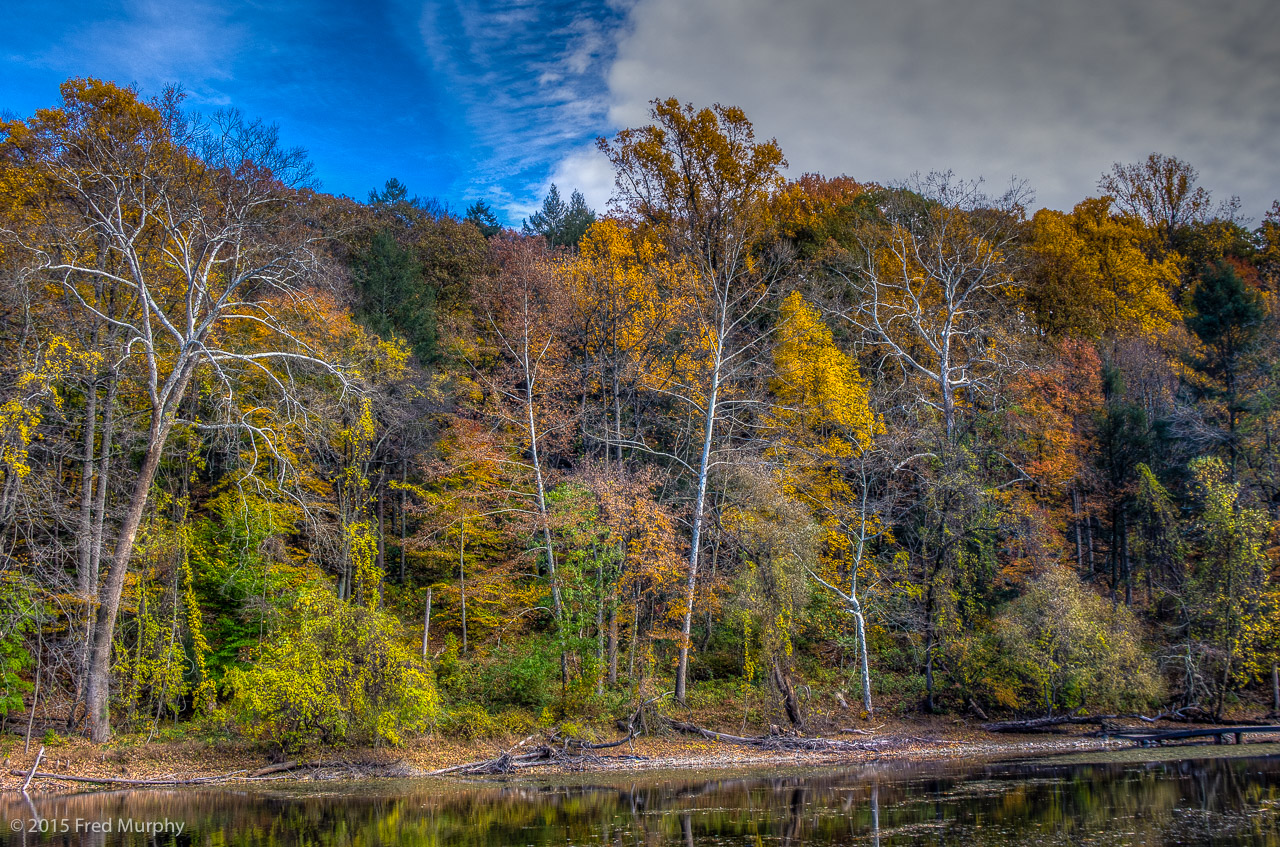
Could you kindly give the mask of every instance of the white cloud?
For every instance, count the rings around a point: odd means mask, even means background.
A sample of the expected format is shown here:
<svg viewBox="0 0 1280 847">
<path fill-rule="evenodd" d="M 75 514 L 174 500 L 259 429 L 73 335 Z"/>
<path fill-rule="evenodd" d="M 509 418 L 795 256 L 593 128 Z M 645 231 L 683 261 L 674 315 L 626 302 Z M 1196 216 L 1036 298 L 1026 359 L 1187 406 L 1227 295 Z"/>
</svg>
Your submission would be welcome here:
<svg viewBox="0 0 1280 847">
<path fill-rule="evenodd" d="M 605 212 L 614 189 L 614 170 L 608 159 L 593 146 L 573 152 L 558 163 L 546 185 L 542 187 L 543 196 L 551 184 L 555 183 L 566 199 L 573 190 L 580 191 L 589 207 L 600 213 Z"/>
<path fill-rule="evenodd" d="M 1198 0 L 1081 0 L 1057 4 L 1029 4 L 1015 0 L 792 0 L 786 4 L 765 0 L 640 0 L 632 8 L 609 74 L 609 123 L 616 127 L 644 124 L 649 99 L 673 95 L 699 105 L 717 102 L 742 106 L 762 137 L 776 136 L 795 172 L 816 171 L 887 183 L 929 169 L 947 169 L 1002 185 L 1013 175 L 1029 179 L 1041 205 L 1067 207 L 1094 191 L 1099 175 L 1115 161 L 1135 161 L 1156 150 L 1185 159 L 1200 169 L 1202 183 L 1219 195 L 1242 194 L 1245 214 L 1260 215 L 1280 191 L 1280 163 L 1274 141 L 1280 122 L 1280 26 L 1268 0 L 1233 0 L 1209 5 Z M 557 171 L 569 172 L 575 153 Z"/>
<path fill-rule="evenodd" d="M 492 7 L 463 0 L 425 0 L 417 13 L 422 47 L 433 73 L 444 81 L 463 109 L 463 118 L 479 144 L 468 199 L 483 197 L 515 223 L 538 208 L 545 193 L 547 169 L 568 150 L 577 150 L 605 124 L 608 101 L 604 75 L 612 56 L 614 30 L 575 6 L 552 6 L 528 0 Z"/>
</svg>

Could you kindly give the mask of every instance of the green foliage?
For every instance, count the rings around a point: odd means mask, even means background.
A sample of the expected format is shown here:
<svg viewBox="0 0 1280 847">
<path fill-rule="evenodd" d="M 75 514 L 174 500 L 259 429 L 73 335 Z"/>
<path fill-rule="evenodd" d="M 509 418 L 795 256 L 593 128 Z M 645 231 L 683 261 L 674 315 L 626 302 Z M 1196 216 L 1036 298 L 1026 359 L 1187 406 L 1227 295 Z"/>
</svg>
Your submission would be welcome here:
<svg viewBox="0 0 1280 847">
<path fill-rule="evenodd" d="M 437 715 L 437 697 L 432 673 L 399 640 L 399 623 L 384 613 L 322 594 L 303 602 L 295 612 L 300 620 L 257 651 L 250 669 L 232 668 L 225 677 L 226 689 L 232 694 L 231 711 L 245 732 L 289 751 L 311 743 L 400 744 L 407 734 L 427 731 Z"/>
<path fill-rule="evenodd" d="M 562 200 L 557 187 L 552 184 L 544 201 L 542 208 L 523 223 L 522 230 L 525 235 L 542 235 L 551 246 L 575 247 L 596 219 L 594 211 L 589 209 L 581 192 L 573 191 L 568 205 Z"/>
<path fill-rule="evenodd" d="M 1007 707 L 1051 713 L 1086 708 L 1094 711 L 1141 710 L 1160 700 L 1163 690 L 1153 661 L 1142 645 L 1137 620 L 1129 609 L 1108 603 L 1067 569 L 1053 568 L 1032 581 L 1024 594 L 1012 603 L 996 622 L 1000 641 L 986 645 L 987 652 L 997 647 L 1001 652 L 991 660 L 1016 675 L 1006 683 L 998 673 L 989 677 L 989 701 Z"/>
<path fill-rule="evenodd" d="M 32 659 L 25 642 L 26 634 L 34 627 L 36 610 L 29 597 L 30 586 L 10 572 L 0 573 L 0 620 L 6 622 L 0 640 L 0 718 L 23 707 L 23 695 L 32 689 L 32 685 L 21 677 L 22 672 L 30 666 Z"/>
<path fill-rule="evenodd" d="M 540 711 L 551 702 L 556 692 L 555 684 L 559 673 L 559 659 L 554 646 L 542 639 L 532 639 L 523 644 L 505 647 L 491 656 L 480 675 L 485 702 L 495 706 L 515 706 Z"/>
<path fill-rule="evenodd" d="M 1205 345 L 1215 350 L 1219 360 L 1233 358 L 1260 330 L 1265 314 L 1262 295 L 1256 290 L 1247 285 L 1233 266 L 1225 260 L 1219 260 L 1203 270 L 1192 294 L 1191 303 L 1195 313 L 1187 318 L 1187 325 Z M 1227 363 L 1220 361 L 1216 363 L 1219 368 L 1228 367 Z"/>
<path fill-rule="evenodd" d="M 424 269 L 412 251 L 400 245 L 390 231 L 383 229 L 376 232 L 368 247 L 354 256 L 352 261 L 353 281 L 362 298 L 357 314 L 365 325 L 385 339 L 397 334 L 405 338 L 420 362 L 433 361 L 437 351 L 436 291 L 424 278 Z"/>
<path fill-rule="evenodd" d="M 244 660 L 249 652 L 283 624 L 285 614 L 305 590 L 314 573 L 291 562 L 282 538 L 294 530 L 294 510 L 232 489 L 212 499 L 206 506 L 206 514 L 192 526 L 190 559 L 195 590 L 209 622 L 205 628 L 211 650 L 208 660 L 211 677 L 219 680 L 226 669 Z"/>
<path fill-rule="evenodd" d="M 491 238 L 501 232 L 502 228 L 494 212 L 487 202 L 483 200 L 476 200 L 467 209 L 464 220 L 474 225 L 486 239 Z"/>
<path fill-rule="evenodd" d="M 1197 525 L 1201 557 L 1193 573 L 1190 589 L 1192 635 L 1197 643 L 1189 646 L 1198 655 L 1207 677 L 1207 687 L 1220 714 L 1227 695 L 1250 680 L 1264 674 L 1276 659 L 1280 636 L 1280 591 L 1266 547 L 1271 526 L 1264 511 L 1242 502 L 1239 483 L 1231 481 L 1227 466 L 1217 457 L 1202 457 L 1190 463 L 1201 507 Z"/>
</svg>

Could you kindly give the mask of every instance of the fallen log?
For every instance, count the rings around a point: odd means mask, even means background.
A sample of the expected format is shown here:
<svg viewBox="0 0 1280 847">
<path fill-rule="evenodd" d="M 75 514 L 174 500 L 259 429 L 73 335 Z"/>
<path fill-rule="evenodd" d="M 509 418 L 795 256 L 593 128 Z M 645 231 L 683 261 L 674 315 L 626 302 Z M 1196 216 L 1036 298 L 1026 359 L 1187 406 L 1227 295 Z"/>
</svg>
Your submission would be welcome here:
<svg viewBox="0 0 1280 847">
<path fill-rule="evenodd" d="M 1122 720 L 1136 720 L 1147 723 L 1166 722 L 1193 722 L 1227 726 L 1236 725 L 1247 725 L 1247 721 L 1226 721 L 1213 718 L 1197 706 L 1180 708 L 1150 716 L 1135 713 L 1100 715 L 1085 715 L 1075 714 L 1043 717 L 1021 720 L 981 723 L 981 728 L 990 732 L 1034 732 L 1047 728 L 1063 725 L 1090 725 L 1095 724 L 1104 729 L 1107 723 Z"/>
<path fill-rule="evenodd" d="M 850 752 L 879 752 L 876 745 L 860 742 L 853 742 L 819 737 L 797 736 L 774 734 L 755 736 L 741 736 L 709 730 L 689 723 L 669 719 L 668 723 L 676 731 L 726 743 L 777 751 Z"/>
<path fill-rule="evenodd" d="M 32 766 L 26 776 L 26 779 L 20 791 L 25 794 L 37 770 L 45 752 L 45 747 L 42 745 Z"/>
<path fill-rule="evenodd" d="M 645 761 L 647 757 L 635 755 L 611 756 L 598 756 L 586 753 L 575 755 L 566 752 L 564 748 L 541 745 L 528 752 L 516 756 L 505 750 L 492 759 L 470 762 L 430 771 L 426 776 L 455 775 L 478 776 L 507 774 L 523 768 L 554 766 L 576 769 L 582 769 L 590 765 L 603 765 L 608 760 Z"/>
<path fill-rule="evenodd" d="M 138 786 L 161 786 L 211 784 L 235 778 L 248 772 L 242 770 L 208 777 L 197 777 L 185 779 L 132 779 L 105 777 L 90 777 L 34 771 L 30 773 L 34 778 L 81 783 Z M 10 770 L 10 774 L 22 776 L 28 772 L 17 770 Z"/>
<path fill-rule="evenodd" d="M 1117 720 L 1120 716 L 1114 715 L 1089 716 L 1069 715 L 1061 715 L 1022 720 L 995 722 L 981 724 L 981 728 L 990 732 L 1030 733 L 1053 727 L 1064 725 L 1102 725 L 1108 720 Z"/>
</svg>

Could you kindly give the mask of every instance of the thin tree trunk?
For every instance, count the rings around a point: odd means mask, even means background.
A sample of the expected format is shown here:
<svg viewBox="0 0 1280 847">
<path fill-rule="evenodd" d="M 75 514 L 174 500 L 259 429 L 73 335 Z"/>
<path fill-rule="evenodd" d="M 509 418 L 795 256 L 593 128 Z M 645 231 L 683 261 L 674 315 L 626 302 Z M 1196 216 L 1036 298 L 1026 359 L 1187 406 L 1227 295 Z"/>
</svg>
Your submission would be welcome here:
<svg viewBox="0 0 1280 847">
<path fill-rule="evenodd" d="M 1111 548 L 1109 552 L 1110 568 L 1110 597 L 1113 608 L 1118 605 L 1119 597 L 1119 556 L 1120 552 L 1119 535 L 1119 522 L 1118 509 L 1113 507 L 1111 513 Z"/>
<path fill-rule="evenodd" d="M 790 722 L 797 727 L 803 727 L 804 723 L 798 699 L 788 675 L 777 658 L 770 661 L 772 681 L 781 695 L 785 712 Z"/>
<path fill-rule="evenodd" d="M 38 706 L 41 688 L 43 661 L 43 628 L 42 621 L 37 620 L 38 646 L 36 661 L 36 673 L 34 683 L 33 697 L 30 709 L 24 744 L 24 756 L 28 754 L 29 750 L 35 714 Z"/>
<path fill-rule="evenodd" d="M 1077 564 L 1077 573 L 1084 574 L 1084 548 L 1082 534 L 1082 520 L 1080 496 L 1078 490 L 1073 487 L 1071 494 L 1073 512 L 1074 536 Z"/>
<path fill-rule="evenodd" d="M 425 663 L 428 657 L 429 634 L 432 608 L 432 587 L 429 586 L 425 605 L 422 644 L 422 657 Z"/>
<path fill-rule="evenodd" d="M 406 580 L 406 552 L 405 548 L 406 540 L 406 488 L 407 462 L 403 458 L 401 464 L 402 469 L 401 480 L 400 525 L 400 545 L 399 558 L 400 584 L 404 584 Z"/>
<path fill-rule="evenodd" d="M 460 542 L 459 569 L 459 583 L 461 603 L 462 653 L 466 655 L 468 650 L 466 596 L 465 579 L 465 517 L 461 523 Z"/>
<path fill-rule="evenodd" d="M 692 521 L 691 543 L 689 557 L 689 571 L 686 586 L 685 605 L 674 695 L 675 700 L 684 703 L 686 694 L 691 628 L 698 573 L 701 530 L 703 520 L 717 408 L 717 402 L 722 354 L 718 345 L 707 404 L 702 448 L 700 457 L 697 486 Z M 723 342 L 718 339 L 717 345 Z"/>
<path fill-rule="evenodd" d="M 863 704 L 865 713 L 869 716 L 873 713 L 867 641 L 864 618 L 859 605 L 853 611 L 856 627 L 858 648 L 861 655 L 861 675 Z"/>
<path fill-rule="evenodd" d="M 532 462 L 535 475 L 537 500 L 553 602 L 553 611 L 559 634 L 563 640 L 564 615 L 561 593 L 555 561 L 553 541 L 551 536 L 544 478 L 542 471 L 533 396 L 534 370 L 530 361 L 525 361 L 526 384 L 526 402 L 527 422 Z M 567 650 L 561 650 L 561 671 L 562 691 L 567 690 L 569 678 Z"/>
<path fill-rule="evenodd" d="M 1090 577 L 1096 575 L 1097 571 L 1094 544 L 1094 531 L 1093 533 L 1094 520 L 1093 516 L 1086 516 L 1085 524 L 1086 542 Z"/>
<path fill-rule="evenodd" d="M 596 633 L 597 637 L 596 654 L 597 667 L 596 672 L 596 695 L 602 695 L 604 690 L 605 672 L 604 668 L 606 639 L 604 621 L 604 609 L 606 601 L 603 580 L 603 566 L 597 556 L 597 588 Z"/>
<path fill-rule="evenodd" d="M 92 554 L 90 568 L 90 583 L 96 588 L 99 577 L 102 551 L 105 545 L 105 521 L 110 478 L 109 474 L 113 444 L 115 416 L 115 404 L 119 383 L 118 375 L 112 371 L 108 376 L 107 392 L 104 405 L 101 435 L 101 451 L 97 469 L 99 482 L 96 491 L 96 502 L 93 508 L 95 513 L 93 529 Z"/>
<path fill-rule="evenodd" d="M 376 514 L 378 526 L 377 553 L 377 568 L 380 575 L 385 574 L 385 541 L 384 518 L 385 502 L 383 480 L 383 475 L 380 471 L 377 493 L 377 501 Z"/>
<path fill-rule="evenodd" d="M 638 646 L 640 610 L 640 594 L 638 584 L 634 591 L 633 602 L 633 617 L 630 636 L 628 664 L 629 664 L 629 682 L 634 688 L 636 685 L 636 657 Z"/>
<path fill-rule="evenodd" d="M 622 450 L 620 392 L 619 382 L 615 368 L 613 373 L 612 386 L 615 437 L 616 459 L 620 467 L 623 457 Z"/>
<path fill-rule="evenodd" d="M 1133 585 L 1129 545 L 1128 519 L 1127 511 L 1121 511 L 1121 549 L 1122 569 L 1125 586 L 1125 603 L 1128 608 L 1133 606 Z"/>
<path fill-rule="evenodd" d="M 607 648 L 608 658 L 608 681 L 611 686 L 617 684 L 618 668 L 618 645 L 619 629 L 616 591 L 611 593 L 608 617 L 608 644 Z"/>
<path fill-rule="evenodd" d="M 934 654 L 934 646 L 931 639 L 927 646 L 926 664 L 925 668 L 926 674 L 927 711 L 932 715 L 935 711 L 933 666 Z"/>
<path fill-rule="evenodd" d="M 77 589 L 82 597 L 88 598 L 96 587 L 90 580 L 93 553 L 92 508 L 94 497 L 95 473 L 96 431 L 98 381 L 95 375 L 90 381 L 86 399 L 85 420 L 83 430 L 83 460 L 81 478 L 81 495 L 78 546 L 77 577 Z"/>
<path fill-rule="evenodd" d="M 1273 714 L 1280 718 L 1280 664 L 1273 663 L 1272 675 L 1273 701 Z"/>
</svg>

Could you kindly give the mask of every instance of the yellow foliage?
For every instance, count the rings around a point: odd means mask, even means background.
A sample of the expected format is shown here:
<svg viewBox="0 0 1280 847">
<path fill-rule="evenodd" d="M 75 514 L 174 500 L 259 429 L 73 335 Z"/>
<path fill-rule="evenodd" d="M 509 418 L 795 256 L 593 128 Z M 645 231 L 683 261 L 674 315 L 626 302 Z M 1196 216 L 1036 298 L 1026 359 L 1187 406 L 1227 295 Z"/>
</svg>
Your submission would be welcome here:
<svg viewBox="0 0 1280 847">
<path fill-rule="evenodd" d="M 779 413 L 781 420 L 792 427 L 799 425 L 812 432 L 839 433 L 828 438 L 825 445 L 837 455 L 849 453 L 842 441 L 850 440 L 863 450 L 869 445 L 877 424 L 868 404 L 868 393 L 855 362 L 835 345 L 831 331 L 822 321 L 818 311 L 794 291 L 781 305 L 774 358 L 776 374 L 772 384 L 773 393 L 787 410 Z"/>
<path fill-rule="evenodd" d="M 1144 247 L 1151 239 L 1149 228 L 1137 219 L 1110 214 L 1110 198 L 1091 198 L 1077 205 L 1070 214 L 1047 209 L 1039 211 L 1032 220 L 1032 252 L 1039 264 L 1026 293 L 1041 325 L 1054 332 L 1092 337 L 1132 334 L 1153 338 L 1167 331 L 1182 317 L 1171 296 L 1179 278 L 1179 258 L 1175 253 L 1160 259 L 1149 259 Z"/>
<path fill-rule="evenodd" d="M 309 743 L 403 743 L 405 733 L 426 732 L 436 715 L 438 703 L 432 672 L 397 639 L 398 626 L 390 615 L 338 600 L 325 591 L 310 597 L 299 607 L 300 625 L 260 648 L 250 669 L 231 668 L 225 680 L 233 695 L 232 710 L 239 721 L 257 736 L 287 749 L 297 749 Z"/>
</svg>

